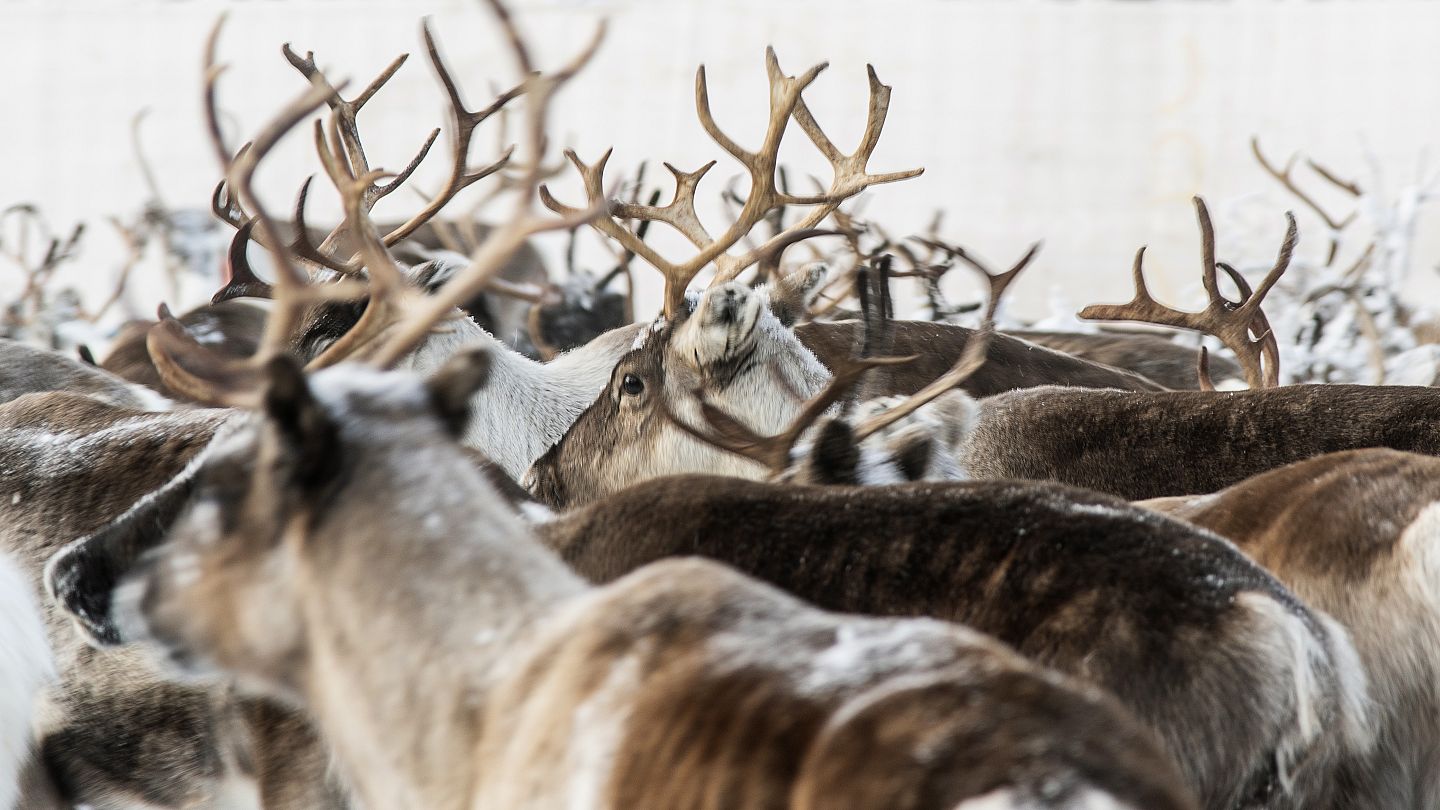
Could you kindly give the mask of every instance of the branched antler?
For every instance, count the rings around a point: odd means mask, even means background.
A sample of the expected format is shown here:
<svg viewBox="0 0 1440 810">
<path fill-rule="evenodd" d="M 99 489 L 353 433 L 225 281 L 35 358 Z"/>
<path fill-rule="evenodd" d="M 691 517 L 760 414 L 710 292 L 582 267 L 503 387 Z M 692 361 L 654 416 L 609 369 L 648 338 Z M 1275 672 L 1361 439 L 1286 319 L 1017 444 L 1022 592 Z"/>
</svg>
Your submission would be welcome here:
<svg viewBox="0 0 1440 810">
<path fill-rule="evenodd" d="M 848 155 L 841 153 L 817 125 L 800 95 L 827 65 L 816 65 L 798 77 L 784 75 L 772 48 L 766 48 L 766 62 L 770 91 L 770 116 L 761 146 L 755 151 L 746 150 L 722 131 L 710 111 L 704 66 L 697 69 L 695 90 L 697 114 L 708 135 L 747 170 L 752 185 L 735 220 L 719 235 L 711 237 L 695 211 L 695 193 L 701 179 L 716 164 L 712 161 L 689 173 L 665 163 L 675 180 L 675 193 L 665 206 L 641 205 L 605 199 L 602 176 L 611 153 L 608 149 L 594 164 L 585 164 L 572 150 L 566 153 L 581 177 L 590 206 L 604 209 L 609 214 L 592 222 L 596 228 L 655 267 L 666 278 L 665 315 L 673 318 L 681 310 L 686 287 L 708 264 L 716 265 L 716 282 L 730 280 L 787 241 L 788 235 L 813 229 L 845 200 L 872 185 L 901 180 L 921 174 L 921 169 L 882 174 L 868 174 L 867 163 L 877 143 L 886 116 L 891 88 L 880 83 L 873 69 L 869 67 L 870 107 L 866 130 L 856 151 Z M 795 196 L 781 189 L 777 175 L 780 142 L 792 117 L 831 164 L 834 175 L 829 189 L 821 195 Z M 640 240 L 619 219 L 660 221 L 678 231 L 699 252 L 684 261 L 671 261 Z M 814 206 L 806 215 L 753 249 L 737 255 L 728 252 L 773 211 L 786 206 Z M 542 186 L 542 202 L 554 212 L 572 214 L 578 210 L 560 203 Z"/>
<path fill-rule="evenodd" d="M 1286 212 L 1287 230 L 1274 266 L 1253 294 L 1246 292 L 1247 286 L 1241 286 L 1242 301 L 1238 303 L 1227 300 L 1219 291 L 1214 232 L 1206 204 L 1198 195 L 1194 200 L 1202 237 L 1202 283 L 1210 301 L 1202 312 L 1184 312 L 1160 304 L 1149 293 L 1143 273 L 1144 246 L 1138 250 L 1132 268 L 1135 297 L 1128 303 L 1121 305 L 1090 305 L 1081 310 L 1078 317 L 1090 320 L 1124 320 L 1144 322 L 1201 332 L 1218 338 L 1235 354 L 1252 389 L 1279 385 L 1278 343 L 1260 308 L 1263 300 L 1288 267 L 1298 239 L 1298 231 L 1293 213 Z"/>
</svg>

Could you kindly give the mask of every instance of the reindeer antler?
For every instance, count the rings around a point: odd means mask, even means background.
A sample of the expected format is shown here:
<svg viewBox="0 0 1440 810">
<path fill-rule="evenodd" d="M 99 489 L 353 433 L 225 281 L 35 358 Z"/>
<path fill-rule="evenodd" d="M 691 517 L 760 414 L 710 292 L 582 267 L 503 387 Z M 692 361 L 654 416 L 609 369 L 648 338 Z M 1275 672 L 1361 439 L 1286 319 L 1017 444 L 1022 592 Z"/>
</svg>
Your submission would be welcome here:
<svg viewBox="0 0 1440 810">
<path fill-rule="evenodd" d="M 681 310 L 686 287 L 708 264 L 717 267 L 716 281 L 730 280 L 800 232 L 812 230 L 844 200 L 873 185 L 901 180 L 921 174 L 921 169 L 874 175 L 868 173 L 867 162 L 875 147 L 888 110 L 891 88 L 880 83 L 873 69 L 869 67 L 870 107 L 866 129 L 858 149 L 848 156 L 840 152 L 817 125 L 800 95 L 827 65 L 816 65 L 798 77 L 784 75 L 772 48 L 766 48 L 766 64 L 770 90 L 770 115 L 762 144 L 755 152 L 744 149 L 721 130 L 710 111 L 704 66 L 697 69 L 695 90 L 697 114 L 708 135 L 747 170 L 752 185 L 735 220 L 719 236 L 711 237 L 695 211 L 695 193 L 701 179 L 715 165 L 713 161 L 690 173 L 665 163 L 675 180 L 675 193 L 665 206 L 641 205 L 605 199 L 602 176 L 611 153 L 608 149 L 594 164 L 585 164 L 572 150 L 565 153 L 581 176 L 590 205 L 608 212 L 591 224 L 657 269 L 666 280 L 664 315 L 673 318 Z M 792 117 L 831 164 L 834 176 L 827 192 L 813 196 L 795 196 L 784 191 L 777 180 L 778 154 L 781 140 Z M 691 242 L 698 252 L 686 261 L 671 261 L 640 240 L 619 219 L 653 220 L 670 226 Z M 775 209 L 791 205 L 815 206 L 808 214 L 753 249 L 737 256 L 728 252 Z M 560 203 L 542 186 L 542 202 L 553 211 L 572 214 L 577 210 Z"/>
<path fill-rule="evenodd" d="M 1145 282 L 1143 269 L 1144 247 L 1138 249 L 1132 269 L 1135 297 L 1124 305 L 1090 305 L 1081 310 L 1078 317 L 1089 320 L 1123 320 L 1144 322 L 1201 332 L 1218 338 L 1237 356 L 1251 388 L 1272 387 L 1279 385 L 1278 344 L 1260 309 L 1263 300 L 1288 267 L 1298 239 L 1298 231 L 1293 213 L 1286 211 L 1287 229 L 1274 266 L 1253 294 L 1247 294 L 1242 286 L 1243 301 L 1237 304 L 1226 299 L 1219 291 L 1213 226 L 1204 200 L 1197 196 L 1194 201 L 1202 236 L 1202 283 L 1210 300 L 1205 309 L 1194 313 L 1177 310 L 1161 304 L 1151 296 Z"/>
</svg>

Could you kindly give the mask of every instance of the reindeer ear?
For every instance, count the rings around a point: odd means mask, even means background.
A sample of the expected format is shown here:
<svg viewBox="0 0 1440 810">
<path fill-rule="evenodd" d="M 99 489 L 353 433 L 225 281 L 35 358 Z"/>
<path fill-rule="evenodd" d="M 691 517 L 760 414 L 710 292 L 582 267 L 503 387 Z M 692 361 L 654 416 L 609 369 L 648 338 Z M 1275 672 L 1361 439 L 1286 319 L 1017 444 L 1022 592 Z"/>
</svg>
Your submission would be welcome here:
<svg viewBox="0 0 1440 810">
<path fill-rule="evenodd" d="M 911 435 L 901 437 L 892 448 L 895 462 L 905 480 L 910 481 L 921 481 L 929 469 L 935 450 L 935 441 L 933 437 L 922 432 L 916 432 Z"/>
<path fill-rule="evenodd" d="M 291 483 L 306 489 L 313 489 L 328 482 L 338 466 L 339 442 L 338 429 L 312 393 L 299 361 L 288 355 L 278 355 L 266 364 L 265 371 L 268 382 L 263 399 L 264 412 L 289 450 Z"/>
<path fill-rule="evenodd" d="M 822 425 L 808 459 L 808 464 L 815 483 L 833 485 L 859 485 L 858 472 L 860 453 L 850 425 L 842 419 L 828 419 Z"/>
<path fill-rule="evenodd" d="M 113 592 L 143 554 L 161 543 L 176 518 L 191 501 L 196 470 L 193 463 L 159 490 L 143 499 L 121 516 L 92 534 L 70 543 L 52 556 L 45 567 L 43 584 L 51 598 L 71 616 L 80 632 L 95 646 L 113 646 L 125 642 L 111 613 Z"/>
<path fill-rule="evenodd" d="M 480 347 L 460 352 L 454 356 L 426 382 L 432 407 L 452 435 L 458 437 L 464 432 L 471 414 L 471 397 L 488 382 L 491 368 L 491 356 L 485 348 Z"/>
<path fill-rule="evenodd" d="M 771 285 L 769 297 L 771 310 L 784 326 L 794 326 L 806 311 L 809 303 L 825 278 L 828 269 L 822 264 L 815 264 L 808 267 L 781 277 Z"/>
</svg>

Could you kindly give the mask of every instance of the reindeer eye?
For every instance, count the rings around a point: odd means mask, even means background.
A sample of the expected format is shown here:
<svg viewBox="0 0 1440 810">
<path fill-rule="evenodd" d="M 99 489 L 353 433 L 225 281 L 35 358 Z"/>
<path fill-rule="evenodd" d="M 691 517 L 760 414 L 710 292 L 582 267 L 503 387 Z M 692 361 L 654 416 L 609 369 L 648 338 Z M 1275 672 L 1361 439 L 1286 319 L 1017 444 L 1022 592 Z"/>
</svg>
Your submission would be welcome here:
<svg viewBox="0 0 1440 810">
<path fill-rule="evenodd" d="M 640 378 L 633 374 L 626 374 L 622 380 L 621 389 L 624 394 L 630 396 L 639 396 L 644 390 L 644 383 Z"/>
</svg>

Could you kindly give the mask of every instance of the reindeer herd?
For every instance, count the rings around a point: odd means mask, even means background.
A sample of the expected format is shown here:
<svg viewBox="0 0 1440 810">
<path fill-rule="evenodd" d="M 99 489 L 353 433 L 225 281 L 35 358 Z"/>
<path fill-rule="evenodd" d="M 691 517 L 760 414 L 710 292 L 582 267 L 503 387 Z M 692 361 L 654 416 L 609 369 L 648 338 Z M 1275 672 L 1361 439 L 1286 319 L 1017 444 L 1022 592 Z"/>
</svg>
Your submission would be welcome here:
<svg viewBox="0 0 1440 810">
<path fill-rule="evenodd" d="M 212 208 L 235 232 L 212 304 L 125 324 L 100 358 L 43 347 L 43 329 L 11 329 L 0 356 L 0 808 L 809 808 L 1060 809 L 1440 808 L 1440 393 L 1429 387 L 1282 383 L 1281 339 L 1309 340 L 1307 362 L 1362 319 L 1276 327 L 1261 305 L 1284 286 L 1300 234 L 1287 214 L 1276 257 L 1257 285 L 1218 258 L 1211 212 L 1197 197 L 1206 308 L 1190 313 L 1155 301 L 1136 254 L 1132 302 L 1085 307 L 1080 317 L 1202 331 L 1229 350 L 1211 357 L 1151 332 L 1001 327 L 1000 304 L 1039 246 L 999 273 L 934 232 L 897 241 L 841 204 L 921 170 L 872 171 L 892 91 L 869 70 L 867 123 L 853 153 L 832 142 L 803 100 L 825 65 L 791 76 L 766 52 L 770 112 L 764 132 L 734 139 L 711 115 L 704 67 L 696 71 L 695 106 L 704 132 L 746 172 L 747 191 L 726 190 L 731 220 L 712 233 L 695 202 L 711 164 L 673 175 L 671 200 L 605 179 L 608 152 L 591 162 L 566 151 L 585 198 L 565 202 L 545 185 L 565 167 L 543 164 L 555 96 L 600 47 L 604 28 L 564 67 L 541 70 L 504 6 L 488 3 L 523 81 L 472 110 L 426 22 L 421 37 L 450 111 L 446 180 L 409 219 L 377 226 L 371 209 L 406 181 L 440 140 L 437 129 L 398 175 L 371 167 L 356 116 L 405 59 L 355 94 L 286 45 L 302 89 L 241 147 L 226 140 L 218 23 L 204 51 L 206 129 L 223 173 Z M 306 224 L 307 179 L 289 220 L 273 217 L 253 188 L 254 173 L 284 136 L 306 128 L 345 218 L 330 232 Z M 590 228 L 614 245 L 614 266 L 551 282 L 531 237 Z M 56 319 L 48 286 L 79 234 L 55 237 L 7 315 L 9 325 Z M 812 194 L 795 193 L 778 161 L 782 139 L 797 129 L 833 170 Z M 470 159 L 482 123 L 519 107 L 520 145 L 477 167 Z M 623 285 L 638 260 L 664 277 L 663 311 L 638 323 Z M 984 306 L 950 306 L 938 278 L 956 265 L 977 269 L 990 291 Z M 512 209 L 483 225 L 452 201 L 487 179 Z M 934 320 L 896 319 L 891 288 L 909 278 L 924 285 Z M 1382 291 L 1360 283 L 1377 254 L 1367 250 L 1340 291 L 1360 311 Z M 1409 338 L 1373 344 L 1382 361 L 1425 344 L 1418 312 Z M 666 255 L 646 233 L 657 222 L 680 234 L 689 252 Z M 840 234 L 846 246 L 827 255 L 810 239 Z M 1260 161 L 1308 204 L 1289 167 L 1279 169 Z M 265 274 L 251 267 L 250 246 L 270 259 Z M 977 327 L 953 322 L 968 309 L 984 312 Z"/>
</svg>

